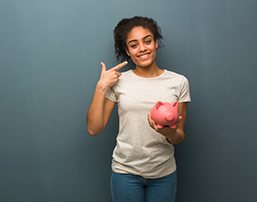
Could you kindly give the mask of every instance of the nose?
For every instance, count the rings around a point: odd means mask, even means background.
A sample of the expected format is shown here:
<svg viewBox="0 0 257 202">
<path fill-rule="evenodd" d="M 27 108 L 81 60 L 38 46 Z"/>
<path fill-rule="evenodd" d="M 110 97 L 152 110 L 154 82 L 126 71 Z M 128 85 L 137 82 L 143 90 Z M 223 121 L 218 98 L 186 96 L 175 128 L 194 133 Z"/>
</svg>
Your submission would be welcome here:
<svg viewBox="0 0 257 202">
<path fill-rule="evenodd" d="M 146 48 L 144 44 L 142 42 L 139 46 L 139 51 L 141 52 L 145 52 L 146 50 Z"/>
</svg>

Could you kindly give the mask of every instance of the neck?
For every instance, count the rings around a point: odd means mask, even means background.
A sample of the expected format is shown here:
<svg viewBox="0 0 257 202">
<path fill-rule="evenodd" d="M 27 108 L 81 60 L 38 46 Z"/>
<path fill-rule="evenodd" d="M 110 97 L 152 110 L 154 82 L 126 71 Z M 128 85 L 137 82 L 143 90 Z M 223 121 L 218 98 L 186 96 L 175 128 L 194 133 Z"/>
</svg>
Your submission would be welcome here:
<svg viewBox="0 0 257 202">
<path fill-rule="evenodd" d="M 148 67 L 142 67 L 136 66 L 134 70 L 132 71 L 139 76 L 144 77 L 154 77 L 158 76 L 163 73 L 164 70 L 160 69 L 155 63 L 154 65 L 152 65 Z"/>
</svg>

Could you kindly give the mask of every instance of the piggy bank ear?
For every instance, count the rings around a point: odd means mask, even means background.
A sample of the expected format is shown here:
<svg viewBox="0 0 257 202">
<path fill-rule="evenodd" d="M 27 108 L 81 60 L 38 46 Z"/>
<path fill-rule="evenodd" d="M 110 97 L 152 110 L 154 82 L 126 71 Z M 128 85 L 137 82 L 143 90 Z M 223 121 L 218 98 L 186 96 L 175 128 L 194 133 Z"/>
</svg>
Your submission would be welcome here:
<svg viewBox="0 0 257 202">
<path fill-rule="evenodd" d="M 159 100 L 156 104 L 156 108 L 159 109 L 159 107 L 163 105 L 164 104 L 160 101 Z"/>
</svg>

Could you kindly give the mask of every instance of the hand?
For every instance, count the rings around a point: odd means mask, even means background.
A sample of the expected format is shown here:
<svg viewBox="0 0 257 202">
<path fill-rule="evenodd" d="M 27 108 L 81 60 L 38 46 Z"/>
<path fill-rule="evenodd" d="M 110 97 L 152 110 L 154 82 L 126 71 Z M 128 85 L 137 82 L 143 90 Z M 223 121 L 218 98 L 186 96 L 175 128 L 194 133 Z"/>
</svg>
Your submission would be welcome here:
<svg viewBox="0 0 257 202">
<path fill-rule="evenodd" d="M 158 128 L 156 123 L 151 119 L 150 113 L 148 113 L 148 120 L 150 127 L 154 129 L 157 132 L 168 138 L 168 137 L 173 136 L 175 136 L 177 134 L 177 130 L 180 123 L 182 119 L 182 116 L 179 116 L 176 126 L 176 128 L 162 127 L 164 128 Z"/>
<path fill-rule="evenodd" d="M 117 70 L 119 70 L 126 65 L 127 65 L 128 62 L 126 61 L 115 66 L 108 70 L 106 70 L 106 67 L 104 63 L 102 62 L 101 61 L 102 68 L 100 77 L 99 82 L 104 88 L 108 88 L 113 86 L 117 84 L 121 75 L 121 73 Z"/>
</svg>

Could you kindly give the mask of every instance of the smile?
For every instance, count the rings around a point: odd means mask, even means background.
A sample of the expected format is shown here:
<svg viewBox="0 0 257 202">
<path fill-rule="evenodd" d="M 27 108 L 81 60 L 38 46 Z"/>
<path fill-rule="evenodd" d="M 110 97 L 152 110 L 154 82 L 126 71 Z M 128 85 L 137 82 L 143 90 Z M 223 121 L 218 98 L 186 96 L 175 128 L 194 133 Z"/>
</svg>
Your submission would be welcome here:
<svg viewBox="0 0 257 202">
<path fill-rule="evenodd" d="M 137 57 L 139 57 L 143 59 L 147 59 L 149 57 L 150 53 L 144 53 L 146 54 L 142 54 Z"/>
</svg>

